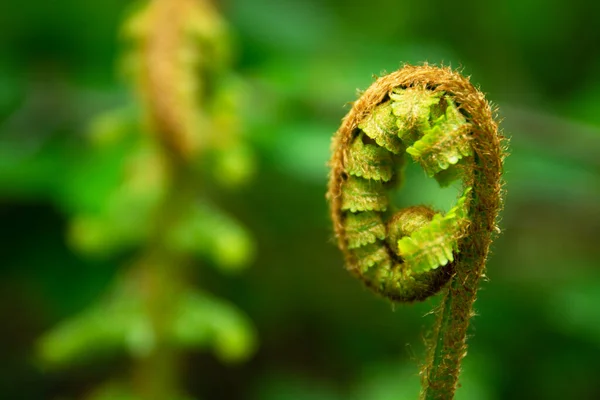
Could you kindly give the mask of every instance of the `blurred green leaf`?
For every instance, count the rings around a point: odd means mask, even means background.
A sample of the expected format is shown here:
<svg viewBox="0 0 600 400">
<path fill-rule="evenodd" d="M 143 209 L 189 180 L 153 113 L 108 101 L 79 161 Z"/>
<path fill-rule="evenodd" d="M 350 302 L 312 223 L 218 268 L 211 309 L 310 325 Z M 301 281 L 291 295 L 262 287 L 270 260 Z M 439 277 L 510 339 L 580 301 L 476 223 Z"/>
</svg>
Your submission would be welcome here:
<svg viewBox="0 0 600 400">
<path fill-rule="evenodd" d="M 202 201 L 196 201 L 183 215 L 178 224 L 168 232 L 170 245 L 175 252 L 190 252 L 208 258 L 224 271 L 233 272 L 247 266 L 254 256 L 254 243 L 247 230 L 235 220 L 208 202 Z"/>
<path fill-rule="evenodd" d="M 119 282 L 111 294 L 77 316 L 61 323 L 39 340 L 39 356 L 45 365 L 61 367 L 71 363 L 77 363 L 103 355 L 112 354 L 119 349 L 125 350 L 134 357 L 142 358 L 152 353 L 158 339 L 149 311 L 142 283 L 130 277 Z M 186 289 L 175 294 L 172 305 L 162 305 L 173 311 L 171 316 L 164 321 L 168 335 L 163 340 L 178 348 L 211 348 L 223 362 L 233 362 L 245 360 L 256 350 L 256 334 L 250 320 L 233 306 L 210 295 Z"/>
<path fill-rule="evenodd" d="M 172 329 L 174 339 L 180 346 L 201 348 L 212 347 L 219 358 L 225 362 L 235 362 L 244 360 L 254 353 L 256 346 L 256 339 L 254 329 L 249 319 L 234 307 L 227 302 L 208 295 L 204 293 L 189 292 L 181 295 L 176 310 L 176 315 Z"/>
<path fill-rule="evenodd" d="M 44 363 L 50 366 L 63 366 L 108 354 L 114 354 L 117 349 L 128 348 L 133 355 L 142 356 L 148 353 L 154 345 L 154 336 L 149 318 L 146 313 L 139 291 L 128 285 L 118 287 L 111 295 L 80 314 L 61 323 L 39 340 L 39 355 Z"/>
<path fill-rule="evenodd" d="M 143 142 L 135 148 L 131 149 L 123 158 L 119 179 L 114 185 L 109 192 L 94 199 L 96 203 L 95 211 L 77 210 L 69 232 L 70 242 L 79 250 L 85 253 L 106 255 L 136 245 L 145 239 L 148 234 L 159 204 L 164 197 L 169 178 L 164 161 L 160 153 L 150 145 Z M 82 182 L 78 187 L 86 194 L 85 186 Z M 81 179 L 85 178 L 82 174 Z"/>
</svg>

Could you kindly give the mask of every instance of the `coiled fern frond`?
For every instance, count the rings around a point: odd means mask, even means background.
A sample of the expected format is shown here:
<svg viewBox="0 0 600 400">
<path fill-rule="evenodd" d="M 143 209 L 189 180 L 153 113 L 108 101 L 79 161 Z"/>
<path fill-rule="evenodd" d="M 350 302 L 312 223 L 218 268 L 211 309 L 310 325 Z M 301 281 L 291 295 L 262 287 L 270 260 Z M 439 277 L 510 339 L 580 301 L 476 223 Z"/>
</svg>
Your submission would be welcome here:
<svg viewBox="0 0 600 400">
<path fill-rule="evenodd" d="M 430 346 L 428 362 L 423 371 L 423 398 L 452 399 L 458 380 L 460 362 L 466 351 L 465 337 L 479 280 L 483 275 L 486 260 L 501 203 L 502 186 L 501 179 L 504 146 L 489 105 L 482 94 L 465 78 L 448 68 L 407 66 L 378 80 L 364 92 L 344 119 L 334 139 L 328 195 L 338 245 L 344 254 L 348 270 L 378 294 L 394 301 L 411 302 L 425 299 L 448 286 Z M 455 205 L 446 213 L 437 212 L 425 206 L 416 206 L 393 212 L 389 202 L 388 192 L 402 183 L 402 172 L 407 156 L 420 165 L 429 177 L 435 178 L 441 186 L 462 181 L 462 190 Z"/>
</svg>

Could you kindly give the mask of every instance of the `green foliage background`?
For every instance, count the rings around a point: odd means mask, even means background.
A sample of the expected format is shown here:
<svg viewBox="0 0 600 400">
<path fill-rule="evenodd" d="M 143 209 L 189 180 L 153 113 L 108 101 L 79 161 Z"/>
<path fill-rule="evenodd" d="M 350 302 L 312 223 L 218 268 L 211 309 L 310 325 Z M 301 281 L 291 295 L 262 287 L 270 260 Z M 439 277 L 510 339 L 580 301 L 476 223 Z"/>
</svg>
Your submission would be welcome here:
<svg viewBox="0 0 600 400">
<path fill-rule="evenodd" d="M 557 1 L 452 2 L 371 0 L 367 3 L 326 0 L 227 0 L 218 5 L 236 33 L 237 51 L 235 66 L 246 85 L 244 115 L 246 138 L 255 150 L 258 164 L 254 179 L 239 191 L 211 191 L 212 199 L 251 230 L 257 247 L 255 262 L 241 275 L 224 275 L 211 268 L 198 268 L 198 285 L 237 305 L 254 321 L 260 344 L 255 356 L 245 363 L 232 366 L 201 350 L 186 354 L 184 384 L 194 397 L 206 399 L 322 400 L 353 399 L 414 399 L 419 389 L 418 362 L 423 356 L 422 336 L 433 322 L 426 314 L 439 300 L 394 308 L 366 291 L 343 270 L 342 257 L 334 245 L 324 197 L 330 139 L 358 88 L 367 88 L 373 75 L 397 69 L 403 62 L 431 61 L 463 68 L 500 108 L 503 132 L 511 138 L 511 154 L 506 162 L 507 200 L 501 223 L 504 232 L 495 244 L 477 309 L 458 399 L 600 399 L 600 251 L 596 241 L 600 232 L 600 36 L 594 17 L 600 14 L 600 4 L 585 0 Z M 35 341 L 58 322 L 91 306 L 117 276 L 122 259 L 90 259 L 73 251 L 66 237 L 71 205 L 80 203 L 109 181 L 122 153 L 95 160 L 84 152 L 91 118 L 129 102 L 126 86 L 115 72 L 120 53 L 117 33 L 130 2 L 113 0 L 9 2 L 0 2 L 0 266 L 0 399 L 78 398 L 106 379 L 126 373 L 128 362 L 126 355 L 111 355 L 62 370 L 41 369 L 35 354 Z M 398 193 L 399 204 L 429 203 L 446 208 L 455 194 L 440 190 L 416 168 L 407 170 L 407 190 Z"/>
</svg>

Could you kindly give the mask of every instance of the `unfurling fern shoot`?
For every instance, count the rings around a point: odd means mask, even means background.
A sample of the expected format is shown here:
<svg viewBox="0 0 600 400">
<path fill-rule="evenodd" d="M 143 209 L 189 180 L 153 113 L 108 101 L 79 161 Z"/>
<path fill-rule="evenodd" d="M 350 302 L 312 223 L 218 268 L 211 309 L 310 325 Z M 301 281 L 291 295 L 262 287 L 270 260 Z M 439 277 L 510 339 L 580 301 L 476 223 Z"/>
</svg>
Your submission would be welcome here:
<svg viewBox="0 0 600 400">
<path fill-rule="evenodd" d="M 457 386 L 461 360 L 466 353 L 466 334 L 479 281 L 483 275 L 489 247 L 494 234 L 502 196 L 501 180 L 504 146 L 490 107 L 483 95 L 464 77 L 448 68 L 425 66 L 407 66 L 377 80 L 354 104 L 334 137 L 328 195 L 337 242 L 345 257 L 348 270 L 378 294 L 393 301 L 408 302 L 423 300 L 447 287 L 437 314 L 437 322 L 428 344 L 428 360 L 422 371 L 422 399 L 452 399 Z M 446 213 L 437 212 L 425 206 L 414 206 L 393 213 L 387 193 L 402 183 L 402 171 L 407 156 L 411 158 L 443 187 L 461 180 L 462 189 L 455 205 Z"/>
</svg>

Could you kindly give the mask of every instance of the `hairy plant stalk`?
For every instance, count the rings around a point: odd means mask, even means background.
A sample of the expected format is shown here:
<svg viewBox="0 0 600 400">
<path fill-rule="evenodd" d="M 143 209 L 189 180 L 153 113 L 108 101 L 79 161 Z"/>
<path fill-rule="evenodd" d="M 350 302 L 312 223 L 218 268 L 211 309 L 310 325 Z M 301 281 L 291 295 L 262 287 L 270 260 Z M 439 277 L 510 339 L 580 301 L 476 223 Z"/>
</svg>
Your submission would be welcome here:
<svg viewBox="0 0 600 400">
<path fill-rule="evenodd" d="M 428 341 L 427 363 L 422 370 L 422 399 L 452 399 L 457 386 L 461 360 L 466 353 L 466 335 L 479 281 L 483 275 L 487 256 L 501 202 L 501 182 L 503 147 L 491 110 L 483 95 L 467 79 L 449 69 L 426 66 L 407 66 L 376 81 L 354 104 L 334 138 L 328 196 L 338 244 L 345 256 L 348 269 L 375 292 L 393 301 L 409 302 L 422 300 L 447 287 L 432 336 Z M 386 192 L 401 184 L 401 171 L 407 153 L 420 166 L 443 187 L 460 180 L 463 188 L 455 206 L 445 213 L 437 212 L 425 206 L 416 206 L 393 212 Z"/>
</svg>

